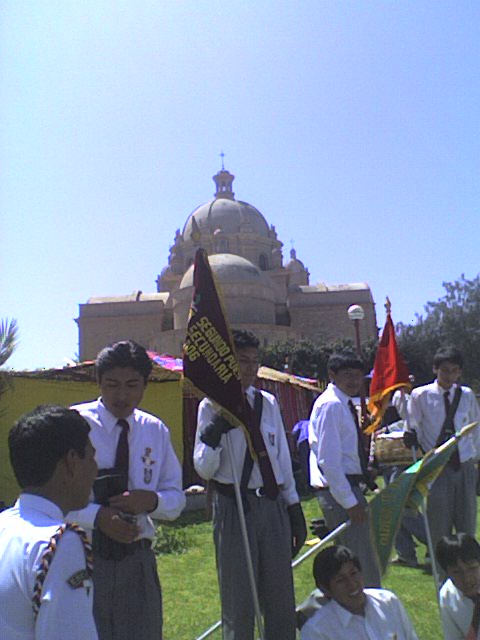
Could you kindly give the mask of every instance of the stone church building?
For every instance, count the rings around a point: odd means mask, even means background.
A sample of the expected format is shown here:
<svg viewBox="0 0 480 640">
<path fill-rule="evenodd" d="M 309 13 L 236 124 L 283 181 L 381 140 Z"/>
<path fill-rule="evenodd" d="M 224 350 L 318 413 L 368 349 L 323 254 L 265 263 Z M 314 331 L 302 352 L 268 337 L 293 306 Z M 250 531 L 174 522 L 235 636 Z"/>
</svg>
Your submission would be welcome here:
<svg viewBox="0 0 480 640">
<path fill-rule="evenodd" d="M 79 330 L 79 355 L 81 360 L 94 359 L 99 350 L 111 342 L 124 339 L 133 339 L 150 350 L 177 356 L 181 354 L 193 289 L 193 263 L 197 246 L 207 249 L 212 270 L 221 289 L 228 318 L 232 328 L 247 328 L 254 332 L 264 345 L 285 340 L 354 338 L 354 327 L 347 315 L 347 309 L 353 304 L 361 304 L 366 316 L 360 323 L 361 340 L 377 337 L 375 306 L 369 286 L 365 283 L 330 285 L 324 283 L 310 284 L 308 268 L 297 258 L 294 248 L 290 252 L 290 259 L 284 263 L 283 244 L 278 238 L 275 229 L 255 207 L 234 197 L 233 186 L 234 176 L 223 168 L 213 177 L 216 187 L 214 198 L 198 207 L 188 216 L 182 231 L 177 230 L 168 261 L 156 281 L 157 293 L 135 291 L 129 295 L 110 297 L 93 297 L 81 306 L 77 322 Z"/>
</svg>

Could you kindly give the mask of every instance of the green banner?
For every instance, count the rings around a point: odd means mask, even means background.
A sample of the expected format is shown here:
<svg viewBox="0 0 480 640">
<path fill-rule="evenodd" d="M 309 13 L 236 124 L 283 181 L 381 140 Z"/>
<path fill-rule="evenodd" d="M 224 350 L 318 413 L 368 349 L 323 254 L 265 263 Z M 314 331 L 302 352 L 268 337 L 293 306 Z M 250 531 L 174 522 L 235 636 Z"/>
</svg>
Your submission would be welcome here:
<svg viewBox="0 0 480 640">
<path fill-rule="evenodd" d="M 370 522 L 373 540 L 382 573 L 383 574 L 387 568 L 392 548 L 404 510 L 406 506 L 417 508 L 421 505 L 423 499 L 428 493 L 428 487 L 437 477 L 443 469 L 459 440 L 476 427 L 477 423 L 471 423 L 463 428 L 459 433 L 437 448 L 431 451 L 423 458 L 404 471 L 398 478 L 379 493 L 375 495 L 369 503 Z"/>
<path fill-rule="evenodd" d="M 369 502 L 370 522 L 373 540 L 382 574 L 384 573 L 388 564 L 393 543 L 399 528 L 404 509 L 414 486 L 421 463 L 420 460 L 402 473 L 395 481 L 388 485 Z"/>
</svg>

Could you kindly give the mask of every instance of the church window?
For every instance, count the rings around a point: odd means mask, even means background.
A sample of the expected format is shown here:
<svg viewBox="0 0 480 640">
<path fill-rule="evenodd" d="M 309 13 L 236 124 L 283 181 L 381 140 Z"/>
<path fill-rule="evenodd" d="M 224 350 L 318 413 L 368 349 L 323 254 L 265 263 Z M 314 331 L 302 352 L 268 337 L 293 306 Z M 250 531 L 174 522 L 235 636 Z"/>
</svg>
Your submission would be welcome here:
<svg viewBox="0 0 480 640">
<path fill-rule="evenodd" d="M 268 259 L 266 255 L 264 254 L 260 254 L 259 261 L 259 266 L 262 271 L 264 271 L 268 270 L 269 266 L 268 265 Z"/>
</svg>

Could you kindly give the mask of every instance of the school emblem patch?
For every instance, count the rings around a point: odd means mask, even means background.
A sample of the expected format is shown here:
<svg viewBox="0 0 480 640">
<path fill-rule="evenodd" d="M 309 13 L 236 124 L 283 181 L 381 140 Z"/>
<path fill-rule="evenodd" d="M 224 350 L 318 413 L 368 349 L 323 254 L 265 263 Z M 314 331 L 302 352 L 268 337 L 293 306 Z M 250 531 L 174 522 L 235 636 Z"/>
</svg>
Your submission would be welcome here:
<svg viewBox="0 0 480 640">
<path fill-rule="evenodd" d="M 71 576 L 67 581 L 67 582 L 72 589 L 86 588 L 87 595 L 89 595 L 92 584 L 91 576 L 91 572 L 87 569 L 83 569 L 78 571 Z"/>
<path fill-rule="evenodd" d="M 142 461 L 144 465 L 144 480 L 145 484 L 150 484 L 152 480 L 153 472 L 152 468 L 155 463 L 151 456 L 152 449 L 146 446 L 144 455 L 142 457 Z"/>
</svg>

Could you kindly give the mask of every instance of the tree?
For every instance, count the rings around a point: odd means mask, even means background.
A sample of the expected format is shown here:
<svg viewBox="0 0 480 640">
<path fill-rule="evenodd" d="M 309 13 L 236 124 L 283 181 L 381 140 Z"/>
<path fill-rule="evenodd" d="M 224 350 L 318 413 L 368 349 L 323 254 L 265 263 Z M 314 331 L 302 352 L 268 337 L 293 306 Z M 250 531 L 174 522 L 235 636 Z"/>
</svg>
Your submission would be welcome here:
<svg viewBox="0 0 480 640">
<path fill-rule="evenodd" d="M 399 347 L 406 360 L 411 372 L 415 376 L 417 384 L 423 384 L 432 379 L 432 360 L 437 349 L 442 346 L 451 345 L 461 350 L 465 359 L 463 374 L 464 381 L 475 389 L 480 389 L 480 274 L 471 280 L 467 280 L 463 273 L 458 280 L 452 283 L 442 282 L 446 294 L 436 302 L 427 302 L 424 308 L 425 316 L 417 315 L 417 322 L 412 325 L 397 324 Z"/>
<path fill-rule="evenodd" d="M 335 352 L 355 351 L 355 347 L 352 341 L 348 339 L 343 339 L 328 342 L 308 340 L 295 341 L 291 340 L 282 343 L 278 342 L 260 349 L 261 364 L 282 371 L 287 363 L 290 372 L 301 376 L 312 378 L 327 382 L 328 378 L 327 365 L 330 355 Z M 372 369 L 377 341 L 371 340 L 362 344 L 362 349 L 367 371 Z"/>
<path fill-rule="evenodd" d="M 13 353 L 18 343 L 18 328 L 16 320 L 12 319 L 9 323 L 8 319 L 0 321 L 0 367 L 4 365 Z M 10 387 L 10 381 L 7 374 L 4 372 L 0 371 L 0 399 Z"/>
<path fill-rule="evenodd" d="M 17 345 L 18 337 L 18 328 L 16 320 L 12 319 L 9 323 L 8 319 L 6 320 L 2 320 L 0 324 L 0 366 L 3 366 L 13 353 Z"/>
</svg>

